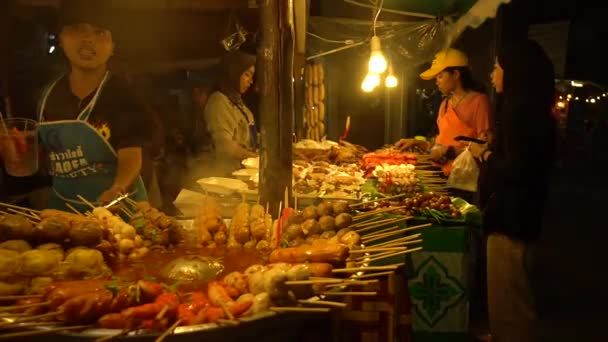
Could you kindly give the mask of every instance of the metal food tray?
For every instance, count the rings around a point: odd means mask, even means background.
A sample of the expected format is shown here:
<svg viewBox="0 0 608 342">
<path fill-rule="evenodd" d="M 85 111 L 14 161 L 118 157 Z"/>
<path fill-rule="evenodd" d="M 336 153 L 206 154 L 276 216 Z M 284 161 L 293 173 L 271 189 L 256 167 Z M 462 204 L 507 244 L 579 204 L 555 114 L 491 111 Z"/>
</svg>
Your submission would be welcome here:
<svg viewBox="0 0 608 342">
<path fill-rule="evenodd" d="M 52 342 L 48 338 L 54 336 L 58 337 L 61 342 L 67 339 L 79 340 L 88 339 L 96 339 L 104 337 L 117 336 L 116 340 L 123 339 L 133 340 L 142 339 L 151 339 L 160 336 L 162 332 L 152 332 L 144 330 L 138 330 L 130 332 L 126 335 L 121 335 L 122 330 L 118 329 L 111 329 L 91 328 L 79 332 L 65 331 L 46 336 L 47 342 Z M 201 333 L 212 332 L 228 328 L 232 329 L 241 327 L 241 325 L 254 324 L 274 317 L 286 315 L 286 313 L 279 313 L 272 311 L 267 311 L 255 315 L 239 318 L 238 320 L 241 324 L 233 326 L 213 323 L 177 327 L 171 335 L 177 338 L 183 337 L 186 338 L 194 336 L 200 341 Z M 193 220 L 178 220 L 185 231 L 193 231 Z M 58 325 L 52 326 L 28 327 L 26 322 L 22 330 L 30 329 L 43 331 L 59 327 Z M 306 300 L 313 301 L 319 301 L 326 300 L 327 295 L 316 295 Z M 340 292 L 346 290 L 348 286 L 339 286 L 331 289 L 325 292 Z M 349 277 L 354 280 L 366 273 L 364 272 L 360 272 L 353 274 Z M 12 318 L 5 317 L 1 320 L 8 322 L 13 322 Z M 365 262 L 362 266 L 368 266 Z M 16 325 L 14 329 L 20 329 Z M 365 247 L 362 243 L 361 248 Z"/>
<path fill-rule="evenodd" d="M 59 332 L 54 335 L 62 339 L 75 339 L 79 340 L 88 339 L 97 339 L 105 337 L 116 336 L 116 340 L 123 339 L 152 339 L 156 338 L 162 334 L 162 332 L 152 332 L 144 330 L 138 330 L 130 332 L 126 335 L 121 336 L 122 329 L 110 329 L 92 328 L 77 332 L 68 332 L 70 331 Z M 217 323 L 208 323 L 198 325 L 184 326 L 176 327 L 172 335 L 177 335 L 185 338 L 196 334 L 198 339 L 203 332 L 211 332 L 227 328 L 237 328 L 241 325 L 234 326 L 215 324 Z M 247 317 L 239 318 L 240 324 L 245 325 L 276 316 L 276 312 L 268 311 Z M 48 326 L 50 327 L 41 326 L 33 329 L 42 331 L 57 328 L 57 326 Z"/>
</svg>

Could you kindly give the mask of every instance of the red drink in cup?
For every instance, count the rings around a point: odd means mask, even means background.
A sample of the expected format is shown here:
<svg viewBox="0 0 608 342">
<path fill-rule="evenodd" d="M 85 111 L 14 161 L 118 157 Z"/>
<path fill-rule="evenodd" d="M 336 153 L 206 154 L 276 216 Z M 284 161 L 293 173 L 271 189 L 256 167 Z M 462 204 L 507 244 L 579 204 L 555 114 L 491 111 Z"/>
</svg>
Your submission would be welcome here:
<svg viewBox="0 0 608 342">
<path fill-rule="evenodd" d="M 33 120 L 17 118 L 10 118 L 4 120 L 5 127 L 0 127 L 0 150 L 7 174 L 17 177 L 31 176 L 37 172 L 39 167 L 38 128 L 38 123 Z"/>
</svg>

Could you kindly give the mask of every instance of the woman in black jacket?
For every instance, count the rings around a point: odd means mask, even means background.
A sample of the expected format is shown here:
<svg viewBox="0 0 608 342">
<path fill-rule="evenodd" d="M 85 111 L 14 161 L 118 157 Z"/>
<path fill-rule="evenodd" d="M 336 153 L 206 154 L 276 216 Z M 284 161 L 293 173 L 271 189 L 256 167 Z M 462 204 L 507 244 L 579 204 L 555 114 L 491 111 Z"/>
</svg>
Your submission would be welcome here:
<svg viewBox="0 0 608 342">
<path fill-rule="evenodd" d="M 506 46 L 498 54 L 492 75 L 492 83 L 500 96 L 501 106 L 497 116 L 496 140 L 491 146 L 472 144 L 470 152 L 482 162 L 483 178 L 482 190 L 488 195 L 482 203 L 484 215 L 484 226 L 489 235 L 487 243 L 487 273 L 490 328 L 494 341 L 537 341 L 537 313 L 524 264 L 526 250 L 538 240 L 548 187 L 549 174 L 554 162 L 556 143 L 556 124 L 551 112 L 554 96 L 554 73 L 552 63 L 541 47 L 533 41 L 526 40 Z"/>
</svg>

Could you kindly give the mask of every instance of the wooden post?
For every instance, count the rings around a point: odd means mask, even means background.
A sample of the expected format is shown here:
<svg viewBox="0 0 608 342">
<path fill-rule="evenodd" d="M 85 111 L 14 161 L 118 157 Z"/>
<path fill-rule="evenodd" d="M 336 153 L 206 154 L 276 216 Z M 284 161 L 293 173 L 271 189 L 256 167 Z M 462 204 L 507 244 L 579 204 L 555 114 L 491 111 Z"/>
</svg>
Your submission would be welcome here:
<svg viewBox="0 0 608 342">
<path fill-rule="evenodd" d="M 11 52 L 10 39 L 11 21 L 12 1 L 4 1 L 0 3 L 0 111 L 5 107 L 4 115 L 8 115 L 9 110 L 8 106 L 9 102 L 9 80 L 11 76 L 10 64 Z"/>
<path fill-rule="evenodd" d="M 260 202 L 264 204 L 268 203 L 274 217 L 278 212 L 279 202 L 284 201 L 286 188 L 291 194 L 292 168 L 293 102 L 293 91 L 292 72 L 287 69 L 293 68 L 290 58 L 293 48 L 285 36 L 289 31 L 283 29 L 286 25 L 285 20 L 281 20 L 281 14 L 286 12 L 284 7 L 279 5 L 284 1 L 272 0 L 259 0 L 261 41 L 258 47 L 258 55 L 257 68 L 260 92 L 260 102 L 259 106 L 260 118 L 261 145 L 260 154 Z M 283 202 L 283 208 L 289 205 Z"/>
<path fill-rule="evenodd" d="M 296 136 L 299 140 L 305 138 L 304 121 L 304 112 L 305 100 L 304 96 L 305 92 L 304 77 L 304 69 L 306 62 L 306 56 L 303 54 L 296 54 L 294 60 L 294 73 L 295 77 L 294 88 L 295 93 L 294 96 L 294 128 Z"/>
</svg>

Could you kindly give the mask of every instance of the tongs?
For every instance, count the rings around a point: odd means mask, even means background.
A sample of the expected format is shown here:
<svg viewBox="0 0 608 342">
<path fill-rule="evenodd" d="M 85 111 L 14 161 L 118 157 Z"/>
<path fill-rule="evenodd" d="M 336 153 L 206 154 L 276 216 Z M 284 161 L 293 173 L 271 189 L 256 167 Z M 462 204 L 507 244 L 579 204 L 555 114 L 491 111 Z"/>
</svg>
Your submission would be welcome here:
<svg viewBox="0 0 608 342">
<path fill-rule="evenodd" d="M 127 198 L 136 193 L 136 191 L 132 191 L 134 192 L 124 194 L 119 196 L 118 197 L 102 207 L 108 209 L 114 206 L 122 201 Z"/>
</svg>

